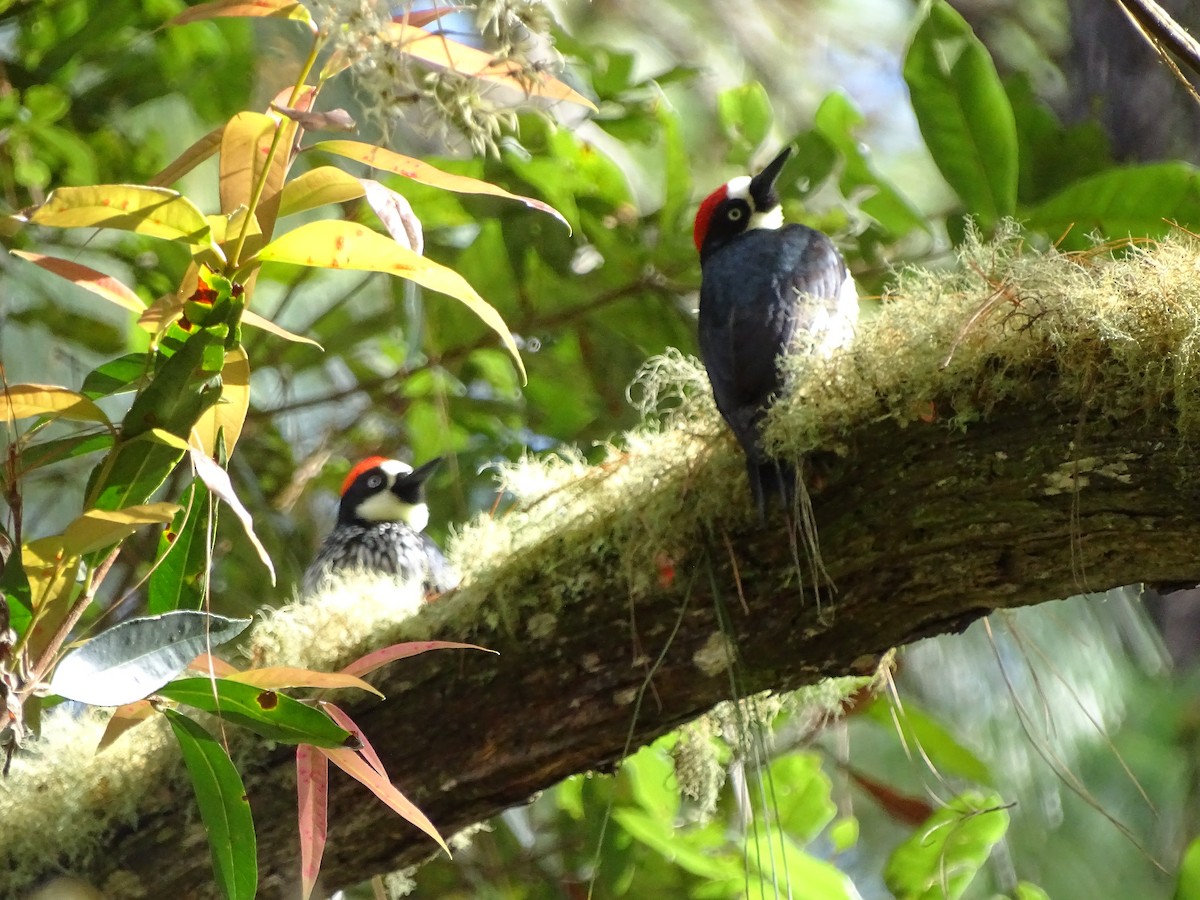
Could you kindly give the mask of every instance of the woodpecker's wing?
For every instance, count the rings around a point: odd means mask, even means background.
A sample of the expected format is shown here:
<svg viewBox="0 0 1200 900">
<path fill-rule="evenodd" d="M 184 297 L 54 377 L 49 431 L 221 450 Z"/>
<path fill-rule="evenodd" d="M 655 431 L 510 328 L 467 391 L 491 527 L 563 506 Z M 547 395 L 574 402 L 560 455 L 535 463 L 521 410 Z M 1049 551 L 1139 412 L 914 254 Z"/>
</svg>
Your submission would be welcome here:
<svg viewBox="0 0 1200 900">
<path fill-rule="evenodd" d="M 780 232 L 786 255 L 792 262 L 789 279 L 793 300 L 788 306 L 791 322 L 785 346 L 797 352 L 826 354 L 850 342 L 858 315 L 858 303 L 855 285 L 843 258 L 831 240 L 823 233 L 799 224 L 791 224 Z"/>
</svg>

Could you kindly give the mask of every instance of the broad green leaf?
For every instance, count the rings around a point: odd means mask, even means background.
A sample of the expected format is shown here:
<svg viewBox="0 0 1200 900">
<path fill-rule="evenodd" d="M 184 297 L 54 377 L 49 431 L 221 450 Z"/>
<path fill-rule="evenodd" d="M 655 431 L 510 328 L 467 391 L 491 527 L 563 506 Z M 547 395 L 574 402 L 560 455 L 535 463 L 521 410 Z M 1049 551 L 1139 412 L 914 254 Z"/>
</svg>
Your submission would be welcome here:
<svg viewBox="0 0 1200 900">
<path fill-rule="evenodd" d="M 148 696 L 180 673 L 199 653 L 232 639 L 249 625 L 250 619 L 231 619 L 197 611 L 179 610 L 160 615 L 129 620 L 104 631 L 67 655 L 55 669 L 50 688 L 52 692 L 66 698 L 98 706 L 120 706 Z"/>
<path fill-rule="evenodd" d="M 1014 896 L 1014 900 L 1051 900 L 1048 894 L 1038 886 L 1028 882 L 1023 881 L 1018 883 Z M 1199 891 L 1191 896 L 1200 896 Z M 1184 900 L 1184 898 L 1177 898 L 1175 900 Z M 1190 896 L 1187 900 L 1191 900 Z"/>
<path fill-rule="evenodd" d="M 774 786 L 771 803 L 775 816 L 785 832 L 803 845 L 815 839 L 836 816 L 837 808 L 831 797 L 832 784 L 822 767 L 822 757 L 814 753 L 792 752 L 770 763 L 770 781 Z"/>
<path fill-rule="evenodd" d="M 1181 862 L 1173 900 L 1200 900 L 1200 838 L 1194 838 L 1188 845 Z"/>
<path fill-rule="evenodd" d="M 306 743 L 322 747 L 344 747 L 352 738 L 349 732 L 336 725 L 325 713 L 284 694 L 223 678 L 192 677 L 170 682 L 156 691 L 160 696 L 219 716 L 230 723 L 244 727 L 267 739 L 287 743 Z"/>
<path fill-rule="evenodd" d="M 513 337 L 500 315 L 456 272 L 422 257 L 399 245 L 392 239 L 359 225 L 341 221 L 320 221 L 306 224 L 277 238 L 260 251 L 259 260 L 334 269 L 346 269 L 382 272 L 411 280 L 429 289 L 444 293 L 462 302 L 499 335 L 513 357 L 524 379 L 525 370 Z"/>
<path fill-rule="evenodd" d="M 130 507 L 119 510 L 89 510 L 74 520 L 64 531 L 63 550 L 69 554 L 82 556 L 115 544 L 145 525 L 169 523 L 180 508 L 174 503 L 159 502 Z"/>
<path fill-rule="evenodd" d="M 965 20 L 943 0 L 933 0 L 911 43 L 903 67 L 918 124 L 936 165 L 972 215 L 986 228 L 993 228 L 1001 218 L 1015 213 L 1018 175 L 1018 146 L 1014 114 L 988 51 L 972 32 Z"/>
<path fill-rule="evenodd" d="M 203 824 L 207 833 L 217 884 L 226 900 L 254 900 L 258 881 L 255 832 L 247 795 L 240 775 L 221 744 L 196 722 L 172 710 L 163 710 L 180 746 L 182 756 L 195 792 Z"/>
<path fill-rule="evenodd" d="M 201 479 L 211 492 L 225 502 L 239 519 L 247 536 L 270 575 L 271 585 L 275 584 L 275 571 L 269 555 L 254 531 L 252 516 L 236 495 L 227 472 L 216 463 L 203 451 L 191 446 L 190 455 L 197 477 Z"/>
<path fill-rule="evenodd" d="M 308 149 L 326 152 L 341 156 L 411 179 L 420 183 L 459 193 L 478 194 L 516 200 L 530 208 L 553 215 L 571 230 L 566 218 L 549 204 L 529 197 L 514 194 L 494 184 L 467 176 L 446 172 L 417 159 L 399 154 L 385 148 L 350 140 L 332 140 L 318 143 Z"/>
<path fill-rule="evenodd" d="M 747 151 L 752 152 L 762 144 L 769 134 L 774 119 L 774 115 L 770 100 L 764 87 L 759 82 L 750 82 L 721 93 L 718 98 L 718 119 L 727 138 L 732 141 L 743 143 Z"/>
<path fill-rule="evenodd" d="M 114 438 L 111 431 L 87 432 L 30 445 L 21 450 L 20 463 L 20 471 L 24 474 L 53 463 L 111 448 Z"/>
<path fill-rule="evenodd" d="M 383 694 L 370 684 L 357 677 L 341 672 L 323 672 L 294 667 L 267 667 L 242 671 L 232 675 L 226 676 L 227 680 L 267 689 L 279 689 L 305 687 L 326 689 L 345 688 L 356 688 L 367 691 L 383 698 Z"/>
<path fill-rule="evenodd" d="M 743 875 L 742 865 L 732 858 L 711 855 L 700 851 L 690 844 L 686 833 L 676 828 L 673 822 L 636 808 L 619 808 L 612 811 L 613 822 L 634 838 L 677 866 L 703 879 L 714 881 L 739 880 Z"/>
<path fill-rule="evenodd" d="M 189 199 L 170 189 L 151 186 L 110 184 L 84 187 L 65 187 L 54 190 L 29 218 L 30 223 L 47 226 L 113 228 L 198 246 L 208 246 L 215 250 L 208 223 L 203 214 Z"/>
<path fill-rule="evenodd" d="M 570 102 L 596 111 L 596 105 L 559 80 L 545 73 L 528 73 L 525 67 L 513 60 L 499 59 L 492 54 L 452 40 L 444 33 L 432 33 L 421 28 L 395 22 L 381 33 L 380 37 L 404 53 L 436 68 L 454 71 L 466 76 L 489 82 L 519 91 L 527 97 Z"/>
<path fill-rule="evenodd" d="M 1168 232 L 1174 223 L 1187 227 L 1200 226 L 1200 170 L 1182 161 L 1113 169 L 1075 182 L 1026 213 L 1026 226 L 1045 233 L 1055 240 L 1066 234 L 1063 246 L 1074 249 L 1090 246 L 1089 234 L 1096 232 L 1111 238 L 1160 236 Z"/>
<path fill-rule="evenodd" d="M 207 571 L 208 550 L 206 543 L 210 531 L 209 516 L 213 517 L 212 530 L 215 534 L 217 507 L 209 502 L 209 490 L 200 479 L 192 479 L 188 504 L 178 513 L 170 529 L 165 529 L 160 537 L 156 565 L 151 573 L 147 587 L 147 610 L 151 615 L 178 609 L 200 609 L 203 601 L 203 586 Z"/>
<path fill-rule="evenodd" d="M 356 752 L 346 749 L 321 748 L 320 752 L 341 769 L 364 785 L 382 801 L 408 822 L 416 826 L 436 842 L 447 854 L 451 855 L 447 845 L 429 819 L 391 783 L 387 776 L 376 771 Z"/>
<path fill-rule="evenodd" d="M 358 676 L 366 675 L 392 661 L 417 655 L 431 650 L 446 649 L 472 649 L 499 655 L 495 651 L 472 644 L 446 641 L 420 641 L 395 644 L 372 652 L 352 662 L 341 670 L 343 674 Z"/>
<path fill-rule="evenodd" d="M 132 389 L 135 383 L 148 374 L 148 361 L 145 354 L 133 353 L 111 360 L 96 368 L 86 376 L 81 387 L 81 393 L 93 400 Z"/>
<path fill-rule="evenodd" d="M 297 747 L 298 826 L 300 835 L 302 885 L 301 890 L 302 900 L 308 900 L 314 889 L 319 872 L 327 835 L 328 759 L 312 746 L 302 744 Z"/>
<path fill-rule="evenodd" d="M 752 832 L 747 842 L 746 859 L 764 881 L 762 893 L 752 888 L 749 896 L 758 900 L 767 900 L 776 896 L 775 883 L 786 881 L 787 889 L 778 893 L 794 900 L 862 900 L 849 876 L 830 863 L 806 853 L 795 844 L 786 833 L 776 833 L 761 825 Z"/>
<path fill-rule="evenodd" d="M 901 900 L 958 900 L 987 860 L 993 847 L 1004 837 L 1010 817 L 997 795 L 962 794 L 933 815 L 893 852 L 885 867 L 884 878 L 889 889 Z"/>
<path fill-rule="evenodd" d="M 889 729 L 895 729 L 895 721 L 899 722 L 903 740 L 913 749 L 919 749 L 940 772 L 966 778 L 978 784 L 993 787 L 993 778 L 986 764 L 977 756 L 957 741 L 949 731 L 911 701 L 905 703 L 904 708 L 893 718 L 890 704 L 886 698 L 876 698 L 864 711 L 865 715 Z"/>
<path fill-rule="evenodd" d="M 221 375 L 221 392 L 219 400 L 202 413 L 193 430 L 193 434 L 208 457 L 217 457 L 218 437 L 223 437 L 225 454 L 231 455 L 241 434 L 249 408 L 250 396 L 250 366 L 247 353 L 242 346 L 226 351 Z"/>
<path fill-rule="evenodd" d="M 69 281 L 86 290 L 124 309 L 140 314 L 145 309 L 145 305 L 135 292 L 116 279 L 98 271 L 74 262 L 27 251 L 11 250 L 9 252 Z"/>
<path fill-rule="evenodd" d="M 221 17 L 256 17 L 277 18 L 298 21 L 305 25 L 315 34 L 318 29 L 308 10 L 296 0 L 213 0 L 187 8 L 168 21 L 167 25 L 179 25 Z"/>
<path fill-rule="evenodd" d="M 38 416 L 95 422 L 110 425 L 108 418 L 92 400 L 82 394 L 59 386 L 35 384 L 17 384 L 3 387 L 3 404 L 0 408 L 4 420 L 16 420 Z"/>
</svg>

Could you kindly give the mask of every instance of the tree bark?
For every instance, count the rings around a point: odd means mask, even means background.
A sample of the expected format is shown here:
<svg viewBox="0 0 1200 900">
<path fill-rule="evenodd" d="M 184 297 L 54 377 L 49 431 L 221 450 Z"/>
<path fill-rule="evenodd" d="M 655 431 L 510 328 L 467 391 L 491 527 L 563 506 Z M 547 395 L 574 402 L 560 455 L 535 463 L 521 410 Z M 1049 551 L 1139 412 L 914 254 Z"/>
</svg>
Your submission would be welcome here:
<svg viewBox="0 0 1200 900">
<path fill-rule="evenodd" d="M 808 477 L 822 557 L 837 594 L 818 603 L 796 586 L 810 575 L 781 515 L 712 537 L 696 534 L 657 593 L 628 599 L 611 577 L 615 562 L 601 551 L 570 582 L 603 586 L 565 595 L 552 541 L 524 562 L 526 595 L 563 597 L 556 628 L 540 637 L 519 626 L 514 634 L 479 620 L 435 636 L 482 643 L 501 655 L 436 653 L 395 665 L 383 684 L 386 702 L 365 702 L 352 711 L 399 786 L 447 834 L 524 801 L 574 772 L 609 769 L 624 754 L 729 698 L 729 674 L 710 664 L 722 645 L 718 608 L 732 623 L 741 682 L 746 692 L 794 689 L 833 675 L 868 674 L 887 649 L 935 634 L 959 631 L 994 608 L 1020 606 L 1137 582 L 1200 582 L 1195 494 L 1200 472 L 1191 454 L 1179 450 L 1172 409 L 1153 409 L 1131 420 L 1088 419 L 1083 408 L 1056 408 L 1047 402 L 996 407 L 987 421 L 957 432 L 938 424 L 877 423 L 858 432 L 846 456 L 814 460 Z M 101 883 L 117 870 L 146 886 L 148 896 L 210 896 L 212 875 L 199 824 L 176 808 L 149 811 L 136 827 L 117 835 L 87 874 Z M 345 886 L 417 861 L 434 851 L 432 843 L 346 777 L 331 777 L 330 840 L 323 869 L 326 886 Z M 257 827 L 263 897 L 294 897 L 298 870 L 293 752 L 281 748 L 244 773 Z M 725 441 L 714 453 L 734 452 Z"/>
</svg>

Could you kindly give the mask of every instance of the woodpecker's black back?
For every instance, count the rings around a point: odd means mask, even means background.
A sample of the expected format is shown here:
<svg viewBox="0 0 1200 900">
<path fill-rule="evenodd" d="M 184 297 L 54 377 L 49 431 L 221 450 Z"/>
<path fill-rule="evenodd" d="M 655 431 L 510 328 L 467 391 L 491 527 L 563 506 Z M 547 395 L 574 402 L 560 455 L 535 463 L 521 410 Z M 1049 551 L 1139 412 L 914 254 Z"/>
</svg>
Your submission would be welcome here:
<svg viewBox="0 0 1200 900">
<path fill-rule="evenodd" d="M 773 183 L 789 153 L 787 149 L 755 179 L 735 179 L 705 201 L 697 218 L 696 238 L 702 270 L 699 316 L 699 345 L 717 406 L 746 453 L 749 482 L 760 514 L 765 516 L 768 496 L 779 493 L 789 506 L 794 493 L 794 474 L 789 466 L 775 462 L 761 448 L 760 431 L 767 406 L 784 387 L 778 357 L 788 352 L 825 353 L 849 340 L 857 313 L 857 301 L 849 271 L 832 241 L 820 232 L 799 224 L 784 225 Z"/>
<path fill-rule="evenodd" d="M 424 500 L 424 482 L 440 460 L 435 460 L 415 470 L 395 460 L 372 458 L 355 467 L 345 481 L 335 528 L 322 544 L 304 576 L 303 592 L 310 595 L 340 576 L 354 572 L 393 576 L 406 582 L 419 581 L 426 593 L 447 591 L 457 586 L 458 577 L 433 540 L 422 532 L 428 514 Z"/>
</svg>

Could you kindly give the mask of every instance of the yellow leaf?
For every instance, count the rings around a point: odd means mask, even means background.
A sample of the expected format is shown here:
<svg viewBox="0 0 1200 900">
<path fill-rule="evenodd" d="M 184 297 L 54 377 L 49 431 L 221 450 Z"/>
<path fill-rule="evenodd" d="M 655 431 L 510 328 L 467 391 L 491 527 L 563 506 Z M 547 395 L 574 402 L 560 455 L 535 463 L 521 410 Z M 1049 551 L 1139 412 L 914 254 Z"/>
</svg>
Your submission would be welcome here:
<svg viewBox="0 0 1200 900">
<path fill-rule="evenodd" d="M 16 384 L 4 388 L 3 418 L 15 420 L 44 415 L 80 421 L 90 421 L 110 425 L 108 418 L 93 401 L 79 393 L 59 386 L 34 384 Z"/>
<path fill-rule="evenodd" d="M 122 308 L 139 314 L 145 309 L 145 305 L 136 293 L 115 278 L 77 263 L 36 253 L 10 249 L 11 253 L 69 281 L 86 290 Z"/>
<path fill-rule="evenodd" d="M 371 692 L 382 698 L 384 695 L 368 683 L 354 676 L 336 672 L 323 672 L 291 667 L 267 667 L 239 672 L 226 676 L 227 680 L 234 681 L 265 689 L 279 689 L 305 687 L 333 689 L 334 688 L 353 687 Z"/>
<path fill-rule="evenodd" d="M 96 748 L 96 752 L 100 752 L 110 746 L 124 733 L 141 722 L 158 714 L 149 700 L 143 699 L 119 707 L 115 709 Z"/>
<path fill-rule="evenodd" d="M 219 150 L 225 126 L 221 125 L 214 129 L 194 143 L 150 180 L 148 185 L 166 187 L 178 180 L 197 166 L 212 156 Z"/>
<path fill-rule="evenodd" d="M 402 52 L 412 56 L 435 68 L 452 70 L 459 73 L 513 89 L 528 97 L 567 101 L 596 111 L 596 105 L 559 80 L 547 74 L 532 72 L 513 60 L 498 60 L 491 54 L 450 39 L 441 33 L 432 33 L 418 27 L 394 22 L 381 34 Z"/>
<path fill-rule="evenodd" d="M 157 334 L 163 331 L 174 321 L 178 319 L 183 309 L 184 299 L 183 295 L 176 293 L 168 293 L 158 298 L 145 309 L 138 320 L 138 326 L 152 334 Z"/>
<path fill-rule="evenodd" d="M 30 223 L 56 227 L 96 227 L 113 228 L 214 249 L 208 224 L 202 212 L 187 198 L 168 188 L 120 184 L 82 187 L 65 187 L 54 190 L 29 218 Z"/>
<path fill-rule="evenodd" d="M 122 540 L 142 526 L 153 524 L 169 524 L 180 508 L 177 504 L 159 502 L 129 507 L 114 511 L 93 509 L 86 512 L 67 526 L 63 536 L 63 549 L 67 554 L 83 555 L 108 547 Z"/>
<path fill-rule="evenodd" d="M 252 193 L 266 159 L 275 134 L 277 120 L 265 114 L 244 110 L 235 115 L 225 126 L 220 147 L 220 169 L 219 190 L 221 211 L 228 216 L 240 207 L 248 207 L 251 201 Z"/>
<path fill-rule="evenodd" d="M 189 448 L 188 443 L 178 436 L 162 429 L 158 428 L 152 428 L 142 434 L 137 436 L 134 440 L 143 439 L 152 440 L 157 442 L 186 452 Z"/>
<path fill-rule="evenodd" d="M 287 19 L 302 22 L 315 34 L 318 29 L 307 9 L 295 0 L 214 0 L 187 9 L 173 17 L 167 24 L 178 25 L 220 17 L 265 17 Z"/>
<path fill-rule="evenodd" d="M 399 154 L 385 148 L 350 140 L 332 140 L 318 143 L 309 148 L 339 155 L 411 179 L 420 183 L 459 193 L 486 195 L 519 201 L 529 207 L 550 214 L 559 220 L 570 229 L 566 219 L 550 205 L 529 197 L 514 194 L 488 182 L 468 176 L 445 172 L 420 160 Z"/>
<path fill-rule="evenodd" d="M 524 381 L 525 373 L 514 339 L 498 312 L 478 295 L 462 276 L 401 246 L 391 239 L 362 226 L 342 221 L 322 221 L 305 224 L 281 236 L 263 248 L 259 255 L 260 260 L 334 269 L 347 269 L 382 272 L 411 280 L 427 288 L 444 293 L 461 301 L 499 335 L 516 362 Z"/>
<path fill-rule="evenodd" d="M 283 189 L 278 216 L 282 217 L 309 210 L 331 203 L 340 203 L 363 197 L 364 189 L 358 178 L 334 166 L 321 166 L 305 172 L 287 183 Z"/>
<path fill-rule="evenodd" d="M 218 434 L 224 429 L 225 454 L 231 454 L 243 428 L 249 405 L 249 395 L 250 367 L 246 351 L 240 346 L 226 352 L 221 375 L 222 382 L 221 395 L 217 402 L 204 412 L 194 427 L 194 433 L 206 455 L 210 457 L 216 456 Z"/>
<path fill-rule="evenodd" d="M 30 602 L 34 614 L 27 646 L 32 658 L 38 658 L 49 643 L 69 610 L 79 582 L 79 557 L 63 552 L 63 535 L 54 535 L 29 542 L 22 547 L 22 563 L 30 585 Z"/>
<path fill-rule="evenodd" d="M 322 346 L 313 339 L 294 333 L 263 317 L 249 310 L 244 310 L 242 316 L 242 323 L 247 326 L 254 327 L 273 335 L 292 342 L 308 344 L 323 350 Z"/>
</svg>

